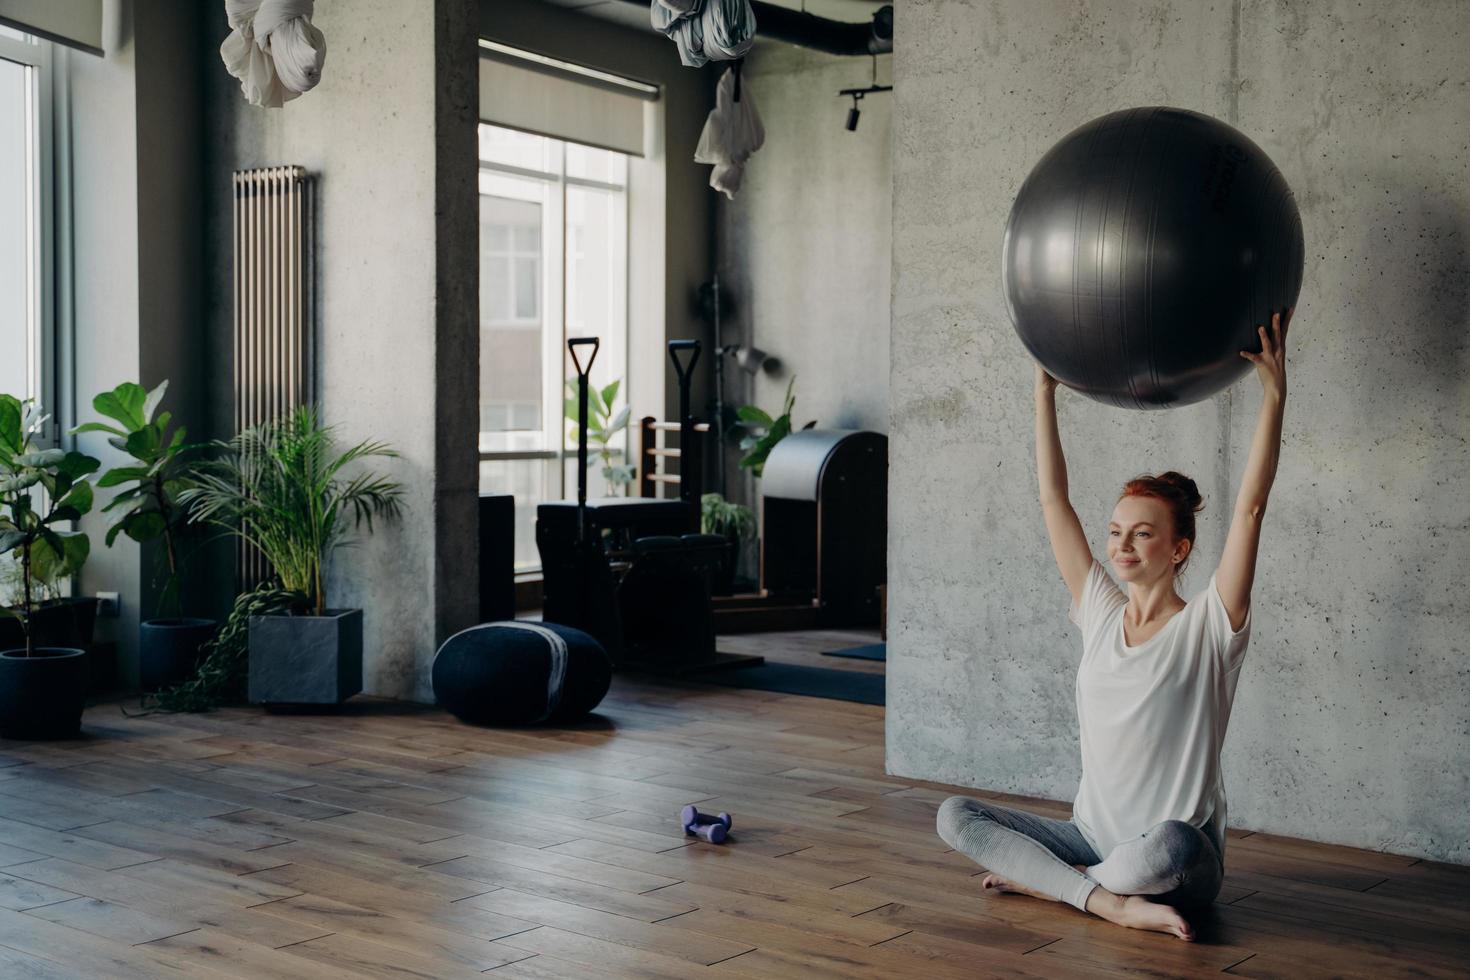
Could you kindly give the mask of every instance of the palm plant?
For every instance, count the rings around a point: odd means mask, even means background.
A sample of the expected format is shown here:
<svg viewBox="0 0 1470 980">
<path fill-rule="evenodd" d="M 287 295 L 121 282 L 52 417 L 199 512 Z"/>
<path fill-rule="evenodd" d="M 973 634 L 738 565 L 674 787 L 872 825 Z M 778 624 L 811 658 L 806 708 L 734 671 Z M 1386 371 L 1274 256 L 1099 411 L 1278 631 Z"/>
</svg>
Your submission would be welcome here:
<svg viewBox="0 0 1470 980">
<path fill-rule="evenodd" d="M 375 518 L 393 519 L 401 515 L 402 485 L 369 471 L 350 477 L 343 471 L 352 464 L 371 457 L 398 457 L 384 442 L 363 441 L 339 453 L 333 427 L 322 425 L 317 409 L 305 406 L 278 420 L 247 429 L 228 442 L 216 443 L 221 458 L 200 466 L 194 486 L 179 493 L 179 500 L 189 509 L 191 521 L 216 525 L 256 547 L 269 561 L 285 590 L 300 596 L 301 606 L 320 616 L 327 610 L 323 566 L 335 548 L 345 543 L 350 530 L 364 524 L 370 533 Z"/>
<path fill-rule="evenodd" d="M 707 493 L 702 496 L 702 514 L 701 529 L 703 533 L 719 535 L 736 542 L 753 537 L 756 530 L 755 514 L 749 507 L 731 502 L 718 493 Z"/>
</svg>

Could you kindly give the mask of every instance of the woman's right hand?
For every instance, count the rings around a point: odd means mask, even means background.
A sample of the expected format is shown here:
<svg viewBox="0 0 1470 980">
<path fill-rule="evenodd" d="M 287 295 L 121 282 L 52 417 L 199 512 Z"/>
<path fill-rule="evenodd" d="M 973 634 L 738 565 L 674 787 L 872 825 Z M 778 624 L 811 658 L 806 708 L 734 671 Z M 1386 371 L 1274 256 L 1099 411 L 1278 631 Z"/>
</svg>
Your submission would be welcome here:
<svg viewBox="0 0 1470 980">
<path fill-rule="evenodd" d="M 1038 394 L 1054 392 L 1058 385 L 1058 381 L 1048 373 L 1039 365 L 1039 364 L 1035 364 L 1035 389 Z"/>
</svg>

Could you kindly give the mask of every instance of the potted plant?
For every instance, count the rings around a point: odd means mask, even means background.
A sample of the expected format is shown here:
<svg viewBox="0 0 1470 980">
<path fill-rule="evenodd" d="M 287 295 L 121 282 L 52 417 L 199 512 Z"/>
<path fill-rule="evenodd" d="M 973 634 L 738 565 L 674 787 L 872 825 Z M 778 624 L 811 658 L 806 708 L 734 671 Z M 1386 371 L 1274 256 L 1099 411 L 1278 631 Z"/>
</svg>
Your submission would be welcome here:
<svg viewBox="0 0 1470 980">
<path fill-rule="evenodd" d="M 162 615 L 140 623 L 139 674 L 141 691 L 152 692 L 182 682 L 196 670 L 203 644 L 211 637 L 217 624 L 211 619 L 183 616 L 180 539 L 187 515 L 177 496 L 186 488 L 198 446 L 187 444 L 184 426 L 170 428 L 171 412 L 156 413 L 169 385 L 166 380 L 150 391 L 128 381 L 93 398 L 93 409 L 117 424 L 93 422 L 78 426 L 72 433 L 102 432 L 108 434 L 109 444 L 131 456 L 133 462 L 107 470 L 96 483 L 99 488 L 121 487 L 118 493 L 101 511 L 111 516 L 104 543 L 110 548 L 120 533 L 141 544 L 162 541 L 161 572 L 163 584 L 156 611 Z"/>
<path fill-rule="evenodd" d="M 216 443 L 221 458 L 198 466 L 194 485 L 178 494 L 193 521 L 217 525 L 259 550 L 271 566 L 280 586 L 296 599 L 285 613 L 252 615 L 249 620 L 248 696 L 252 702 L 268 704 L 337 704 L 362 688 L 362 609 L 331 609 L 325 591 L 324 565 L 358 524 L 371 531 L 375 518 L 397 518 L 401 511 L 401 484 L 367 471 L 349 477 L 346 469 L 368 457 L 397 457 L 384 443 L 365 441 L 339 453 L 333 427 L 322 426 L 317 410 L 305 406 L 280 419 L 244 431 L 228 442 Z"/>
<path fill-rule="evenodd" d="M 33 439 L 45 420 L 31 402 L 0 394 L 0 554 L 13 554 L 20 565 L 21 602 L 18 609 L 0 609 L 0 614 L 18 622 L 25 639 L 22 648 L 0 650 L 0 737 L 57 739 L 76 735 L 79 730 L 87 683 L 86 649 L 79 645 L 53 645 L 53 638 L 67 635 L 66 627 L 48 622 L 38 603 L 38 580 L 56 581 L 76 573 L 88 557 L 89 543 L 84 533 L 61 529 L 62 524 L 79 520 L 93 505 L 93 489 L 85 477 L 99 468 L 99 460 L 81 453 L 59 449 L 36 449 Z"/>
<path fill-rule="evenodd" d="M 753 538 L 757 529 L 754 514 L 749 507 L 728 501 L 720 493 L 707 493 L 702 496 L 701 531 L 706 534 L 720 535 L 726 539 L 726 556 L 721 568 L 720 580 L 715 583 L 715 595 L 733 595 L 734 584 L 742 543 Z"/>
<path fill-rule="evenodd" d="M 611 412 L 620 387 L 619 378 L 600 390 L 592 389 L 588 399 L 588 440 L 602 463 L 601 473 L 611 493 L 616 496 L 626 495 L 626 489 L 635 478 L 636 466 L 629 464 L 617 464 L 613 463 L 615 450 L 611 444 L 619 433 L 627 428 L 630 417 L 630 406 L 625 405 L 615 416 Z M 570 393 L 565 402 L 566 417 L 575 420 L 579 412 L 576 379 L 566 381 Z M 574 445 L 579 442 L 578 423 L 573 420 L 568 435 L 569 441 Z"/>
<path fill-rule="evenodd" d="M 793 391 L 796 378 L 793 374 L 786 390 L 782 413 L 774 419 L 768 413 L 754 405 L 742 406 L 737 413 L 738 418 L 751 432 L 740 440 L 740 448 L 748 453 L 740 461 L 740 467 L 750 469 L 757 478 L 761 477 L 766 460 L 774 446 L 792 432 L 792 413 L 795 401 Z M 802 429 L 812 429 L 817 424 L 815 420 L 807 423 Z"/>
</svg>

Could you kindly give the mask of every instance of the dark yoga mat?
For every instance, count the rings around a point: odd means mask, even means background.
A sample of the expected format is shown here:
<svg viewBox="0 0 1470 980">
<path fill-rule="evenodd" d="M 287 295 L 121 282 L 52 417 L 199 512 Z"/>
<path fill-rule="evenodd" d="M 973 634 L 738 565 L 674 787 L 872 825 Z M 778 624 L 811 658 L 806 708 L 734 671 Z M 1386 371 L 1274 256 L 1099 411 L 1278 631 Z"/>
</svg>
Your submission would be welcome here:
<svg viewBox="0 0 1470 980">
<path fill-rule="evenodd" d="M 880 705 L 885 705 L 885 675 L 836 669 L 768 663 L 764 665 L 713 672 L 698 677 L 703 681 L 724 686 L 763 690 Z"/>
<path fill-rule="evenodd" d="M 842 649 L 833 651 L 823 651 L 823 655 L 827 656 L 856 658 L 877 661 L 886 661 L 886 643 L 873 644 Z"/>
</svg>

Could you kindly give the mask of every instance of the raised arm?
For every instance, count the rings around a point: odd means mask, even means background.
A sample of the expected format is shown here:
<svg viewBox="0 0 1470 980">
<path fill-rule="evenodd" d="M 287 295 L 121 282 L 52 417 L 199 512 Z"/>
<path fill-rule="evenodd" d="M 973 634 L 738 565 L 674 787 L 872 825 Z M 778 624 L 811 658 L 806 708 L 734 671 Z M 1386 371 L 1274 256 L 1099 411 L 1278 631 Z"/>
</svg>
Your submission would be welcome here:
<svg viewBox="0 0 1470 980">
<path fill-rule="evenodd" d="M 1253 439 L 1216 578 L 1217 587 L 1234 631 L 1242 627 L 1248 613 L 1262 525 L 1279 460 L 1286 394 L 1285 340 L 1293 311 L 1288 309 L 1284 316 L 1273 313 L 1271 328 L 1258 327 L 1262 350 L 1257 354 L 1242 350 L 1241 355 L 1254 364 L 1263 387 L 1263 398 Z"/>
<path fill-rule="evenodd" d="M 1092 564 L 1092 555 L 1083 529 L 1069 498 L 1066 464 L 1058 430 L 1055 400 L 1057 381 L 1037 365 L 1035 386 L 1036 420 L 1035 432 L 1037 465 L 1041 506 L 1056 562 L 1075 603 L 1079 601 Z"/>
</svg>

